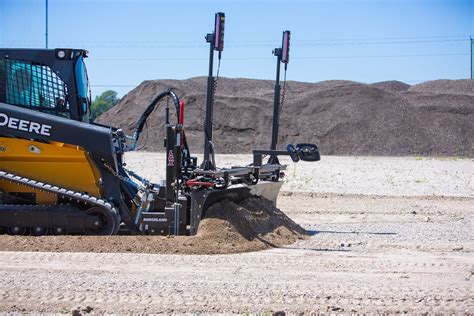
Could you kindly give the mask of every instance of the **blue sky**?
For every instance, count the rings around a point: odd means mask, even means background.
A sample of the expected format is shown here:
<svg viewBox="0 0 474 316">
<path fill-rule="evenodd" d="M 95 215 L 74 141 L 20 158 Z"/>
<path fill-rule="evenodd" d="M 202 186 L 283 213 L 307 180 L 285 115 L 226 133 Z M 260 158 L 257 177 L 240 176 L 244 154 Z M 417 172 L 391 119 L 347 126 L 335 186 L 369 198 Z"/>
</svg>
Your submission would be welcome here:
<svg viewBox="0 0 474 316">
<path fill-rule="evenodd" d="M 398 80 L 413 84 L 421 81 L 444 78 L 450 79 L 469 78 L 469 36 L 474 34 L 474 0 L 428 0 L 342 1 L 332 0 L 310 1 L 295 0 L 291 1 L 266 0 L 216 1 L 88 0 L 49 0 L 49 47 L 72 47 L 89 49 L 90 55 L 87 61 L 94 96 L 110 88 L 122 95 L 144 80 L 155 79 L 183 79 L 207 74 L 208 47 L 203 36 L 212 31 L 214 13 L 220 11 L 226 12 L 225 46 L 220 74 L 227 77 L 243 77 L 263 79 L 274 79 L 275 61 L 271 50 L 281 44 L 281 32 L 287 29 L 292 31 L 292 40 L 288 79 L 311 82 L 335 79 L 343 79 L 367 82 Z M 0 0 L 0 47 L 44 47 L 45 19 L 45 0 Z"/>
</svg>

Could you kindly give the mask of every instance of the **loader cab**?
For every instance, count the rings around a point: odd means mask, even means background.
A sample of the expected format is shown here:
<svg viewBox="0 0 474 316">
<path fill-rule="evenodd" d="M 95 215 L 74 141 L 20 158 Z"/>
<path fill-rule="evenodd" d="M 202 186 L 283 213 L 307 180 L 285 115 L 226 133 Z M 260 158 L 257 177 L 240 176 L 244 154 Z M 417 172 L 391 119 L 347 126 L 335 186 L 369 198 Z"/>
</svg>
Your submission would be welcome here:
<svg viewBox="0 0 474 316">
<path fill-rule="evenodd" d="M 0 102 L 78 121 L 89 122 L 89 117 L 91 101 L 87 72 L 84 60 L 87 56 L 87 51 L 76 49 L 0 49 Z"/>
</svg>

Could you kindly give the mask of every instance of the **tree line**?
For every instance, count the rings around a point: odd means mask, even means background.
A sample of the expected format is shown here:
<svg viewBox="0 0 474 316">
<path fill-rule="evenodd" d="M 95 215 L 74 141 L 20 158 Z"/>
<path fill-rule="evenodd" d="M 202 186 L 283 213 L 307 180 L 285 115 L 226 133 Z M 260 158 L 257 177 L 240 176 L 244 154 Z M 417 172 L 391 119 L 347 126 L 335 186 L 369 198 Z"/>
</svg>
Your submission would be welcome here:
<svg viewBox="0 0 474 316">
<path fill-rule="evenodd" d="M 104 113 L 117 104 L 120 100 L 117 96 L 117 92 L 112 90 L 107 90 L 100 95 L 95 97 L 91 105 L 91 120 L 93 121 L 102 114 Z"/>
</svg>

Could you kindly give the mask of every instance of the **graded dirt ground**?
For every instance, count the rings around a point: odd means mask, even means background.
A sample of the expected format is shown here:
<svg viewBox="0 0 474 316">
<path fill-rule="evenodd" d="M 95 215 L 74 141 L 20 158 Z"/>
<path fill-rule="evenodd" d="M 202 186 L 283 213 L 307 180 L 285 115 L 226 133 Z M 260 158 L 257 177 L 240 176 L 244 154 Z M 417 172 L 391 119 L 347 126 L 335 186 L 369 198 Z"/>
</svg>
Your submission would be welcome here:
<svg viewBox="0 0 474 316">
<path fill-rule="evenodd" d="M 302 169 L 290 167 L 277 206 L 290 218 L 309 232 L 309 237 L 279 248 L 235 254 L 196 255 L 182 254 L 50 252 L 0 251 L 0 312 L 56 312 L 87 311 L 95 313 L 266 313 L 284 310 L 289 313 L 351 313 L 470 314 L 474 309 L 474 164 L 474 160 L 453 158 L 326 157 L 320 162 Z M 148 170 L 148 175 L 159 178 L 160 154 L 131 154 L 127 158 L 130 168 Z M 250 157 L 216 157 L 226 163 L 248 161 Z M 363 189 L 367 194 L 358 194 Z"/>
<path fill-rule="evenodd" d="M 281 248 L 238 254 L 216 255 L 202 255 L 110 253 L 0 252 L 0 311 L 69 312 L 73 310 L 87 310 L 97 313 L 129 313 L 133 312 L 162 313 L 194 312 L 199 313 L 257 313 L 281 311 L 296 313 L 324 312 L 363 313 L 468 313 L 474 310 L 473 284 L 474 272 L 473 199 L 432 197 L 392 197 L 345 195 L 314 195 L 295 193 L 280 196 L 279 207 L 312 233 L 312 237 Z"/>
</svg>

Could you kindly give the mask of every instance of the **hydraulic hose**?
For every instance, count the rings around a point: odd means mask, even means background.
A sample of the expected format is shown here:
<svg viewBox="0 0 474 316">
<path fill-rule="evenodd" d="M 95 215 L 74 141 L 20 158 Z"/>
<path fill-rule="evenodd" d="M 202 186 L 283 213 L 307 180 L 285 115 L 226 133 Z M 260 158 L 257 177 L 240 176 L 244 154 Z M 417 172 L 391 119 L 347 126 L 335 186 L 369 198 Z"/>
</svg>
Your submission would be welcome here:
<svg viewBox="0 0 474 316">
<path fill-rule="evenodd" d="M 154 110 L 156 106 L 164 97 L 171 96 L 175 105 L 176 109 L 177 118 L 179 121 L 180 113 L 180 101 L 177 95 L 170 89 L 161 93 L 148 105 L 146 109 L 142 114 L 137 123 L 132 137 L 133 142 L 132 149 L 133 150 L 135 149 L 139 139 L 141 133 L 148 118 Z"/>
</svg>

